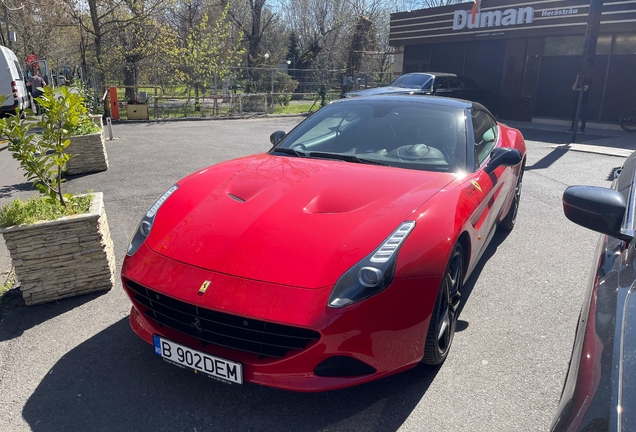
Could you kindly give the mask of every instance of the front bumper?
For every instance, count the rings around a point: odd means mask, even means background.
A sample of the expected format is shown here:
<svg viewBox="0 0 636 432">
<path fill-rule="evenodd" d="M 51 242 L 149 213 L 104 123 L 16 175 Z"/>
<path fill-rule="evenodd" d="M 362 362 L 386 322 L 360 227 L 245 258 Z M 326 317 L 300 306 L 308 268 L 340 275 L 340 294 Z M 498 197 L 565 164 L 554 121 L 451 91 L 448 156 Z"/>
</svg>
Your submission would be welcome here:
<svg viewBox="0 0 636 432">
<path fill-rule="evenodd" d="M 389 288 L 375 296 L 345 308 L 333 309 L 326 306 L 333 286 L 316 289 L 306 289 L 272 284 L 234 277 L 186 265 L 153 252 L 144 244 L 133 257 L 126 257 L 122 270 L 123 286 L 133 303 L 130 318 L 131 327 L 142 339 L 151 344 L 154 333 L 184 345 L 242 364 L 244 381 L 283 389 L 299 391 L 321 391 L 341 388 L 377 379 L 416 366 L 423 355 L 425 336 L 437 290 L 440 282 L 429 279 L 396 279 Z M 278 357 L 258 354 L 215 344 L 203 344 L 197 337 L 158 323 L 148 313 L 148 307 L 135 299 L 135 292 L 130 288 L 134 283 L 193 307 L 224 314 L 234 317 L 315 331 L 317 338 L 308 342 L 304 348 L 291 350 Z M 210 286 L 203 295 L 198 293 L 203 281 L 210 281 Z"/>
</svg>

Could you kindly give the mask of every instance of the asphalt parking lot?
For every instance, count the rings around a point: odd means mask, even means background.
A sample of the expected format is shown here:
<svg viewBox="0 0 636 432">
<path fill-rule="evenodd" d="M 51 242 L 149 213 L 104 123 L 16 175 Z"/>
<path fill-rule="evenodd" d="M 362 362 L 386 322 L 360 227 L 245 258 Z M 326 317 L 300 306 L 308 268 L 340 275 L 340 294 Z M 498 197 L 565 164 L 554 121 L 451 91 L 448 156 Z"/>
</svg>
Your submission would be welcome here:
<svg viewBox="0 0 636 432">
<path fill-rule="evenodd" d="M 546 431 L 556 410 L 569 359 L 576 322 L 591 267 L 597 235 L 567 221 L 561 211 L 561 193 L 569 184 L 609 185 L 613 170 L 622 165 L 627 150 L 636 149 L 636 137 L 613 131 L 591 130 L 580 138 L 581 148 L 563 147 L 570 136 L 558 128 L 522 127 L 529 151 L 517 226 L 508 236 L 497 234 L 467 284 L 468 295 L 449 358 L 441 368 L 418 367 L 392 377 L 350 389 L 318 394 L 292 393 L 249 384 L 241 386 L 223 384 L 169 365 L 154 355 L 152 348 L 132 333 L 126 320 L 131 306 L 119 283 L 111 291 L 28 308 L 13 300 L 0 310 L 0 430 L 5 431 L 368 431 Z M 178 179 L 206 165 L 269 149 L 269 133 L 279 129 L 288 131 L 302 119 L 296 116 L 264 119 L 124 124 L 114 125 L 115 139 L 106 143 L 111 168 L 106 172 L 69 179 L 67 190 L 81 192 L 91 189 L 103 192 L 119 272 L 130 234 L 147 208 Z M 6 151 L 0 154 L 0 206 L 13 198 L 34 195 Z M 10 265 L 4 244 L 0 241 L 0 272 Z M 579 151 L 595 148 L 598 152 Z"/>
</svg>

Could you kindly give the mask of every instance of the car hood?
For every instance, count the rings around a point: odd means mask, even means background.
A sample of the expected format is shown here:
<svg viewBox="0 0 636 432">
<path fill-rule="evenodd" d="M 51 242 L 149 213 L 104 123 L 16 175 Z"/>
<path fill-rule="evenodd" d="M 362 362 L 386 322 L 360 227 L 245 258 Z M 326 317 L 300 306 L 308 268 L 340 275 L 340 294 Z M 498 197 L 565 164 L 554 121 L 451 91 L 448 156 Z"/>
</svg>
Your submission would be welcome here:
<svg viewBox="0 0 636 432">
<path fill-rule="evenodd" d="M 418 88 L 411 88 L 388 86 L 384 87 L 380 87 L 357 91 L 348 92 L 346 95 L 348 97 L 367 96 L 387 94 L 402 94 L 419 93 L 423 92 Z"/>
<path fill-rule="evenodd" d="M 179 188 L 160 208 L 147 243 L 154 251 L 175 260 L 209 270 L 254 280 L 313 289 L 333 285 L 346 270 L 371 252 L 420 206 L 456 178 L 454 174 L 428 172 L 380 166 L 356 164 L 342 161 L 276 156 L 264 154 L 226 162 L 195 173 L 179 183 Z"/>
</svg>

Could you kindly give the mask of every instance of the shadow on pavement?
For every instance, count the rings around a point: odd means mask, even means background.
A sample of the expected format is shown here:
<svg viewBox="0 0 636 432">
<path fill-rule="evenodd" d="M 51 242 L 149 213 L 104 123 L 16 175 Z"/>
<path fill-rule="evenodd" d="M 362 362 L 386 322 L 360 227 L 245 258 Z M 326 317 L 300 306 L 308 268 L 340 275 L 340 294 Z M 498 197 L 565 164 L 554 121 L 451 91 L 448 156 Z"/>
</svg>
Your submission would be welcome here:
<svg viewBox="0 0 636 432">
<path fill-rule="evenodd" d="M 615 180 L 618 176 L 622 167 L 614 167 L 610 172 L 607 177 L 606 179 L 607 181 L 611 181 Z"/>
<path fill-rule="evenodd" d="M 11 300 L 0 306 L 0 341 L 10 340 L 20 336 L 26 331 L 44 322 L 56 317 L 84 304 L 93 300 L 108 292 L 99 292 L 61 300 L 57 302 L 25 307 L 22 297 L 13 296 Z"/>
<path fill-rule="evenodd" d="M 569 146 L 565 146 L 554 149 L 544 157 L 532 165 L 524 167 L 526 171 L 528 171 L 541 169 L 545 169 L 549 167 L 564 156 L 570 150 Z"/>
<path fill-rule="evenodd" d="M 544 129 L 528 128 L 522 126 L 518 128 L 522 133 L 526 141 L 536 141 L 555 144 L 571 144 L 571 132 L 548 130 Z M 612 134 L 578 133 L 576 141 L 578 143 L 590 143 L 596 145 L 604 145 L 601 143 L 596 143 L 595 141 L 605 140 L 612 137 Z"/>
<path fill-rule="evenodd" d="M 212 430 L 225 431 L 321 431 L 325 430 L 354 431 L 392 431 L 398 429 L 411 413 L 429 387 L 439 369 L 420 366 L 389 378 L 343 390 L 313 394 L 289 392 L 248 384 L 241 386 L 224 384 L 166 363 L 154 355 L 152 347 L 134 336 L 126 318 L 112 325 L 66 354 L 47 374 L 26 403 L 22 414 L 34 432 L 86 430 L 95 431 L 208 431 Z"/>
<path fill-rule="evenodd" d="M 492 239 L 467 280 L 462 289 L 462 297 L 459 312 L 459 316 L 461 319 L 461 312 L 466 304 L 471 294 L 478 279 L 486 264 L 495 254 L 499 245 L 501 245 L 511 232 L 500 229 L 497 229 Z M 464 321 L 458 319 L 457 327 L 456 331 L 463 331 L 469 326 L 468 322 Z"/>
<path fill-rule="evenodd" d="M 34 190 L 31 182 L 22 183 L 11 185 L 7 185 L 0 187 L 0 198 L 8 198 L 12 197 L 15 192 L 23 191 L 27 191 Z"/>
</svg>

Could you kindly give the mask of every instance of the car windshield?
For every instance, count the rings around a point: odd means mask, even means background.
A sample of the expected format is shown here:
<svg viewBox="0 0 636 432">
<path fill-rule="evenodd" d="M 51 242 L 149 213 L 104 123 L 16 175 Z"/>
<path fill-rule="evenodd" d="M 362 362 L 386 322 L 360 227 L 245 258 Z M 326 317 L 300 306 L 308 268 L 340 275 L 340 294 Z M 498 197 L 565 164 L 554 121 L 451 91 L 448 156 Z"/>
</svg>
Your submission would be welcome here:
<svg viewBox="0 0 636 432">
<path fill-rule="evenodd" d="M 466 147 L 465 114 L 463 109 L 444 105 L 426 103 L 422 100 L 364 100 L 356 101 L 348 100 L 327 105 L 290 132 L 270 153 L 283 156 L 334 159 L 346 162 L 384 165 L 409 169 L 451 172 L 466 168 Z"/>
<path fill-rule="evenodd" d="M 417 88 L 430 87 L 429 81 L 431 81 L 433 77 L 427 74 L 406 74 L 399 77 L 390 84 L 390 86 L 398 87 L 411 88 Z"/>
<path fill-rule="evenodd" d="M 458 78 L 454 76 L 443 76 L 441 77 L 436 77 L 434 84 L 434 89 L 452 89 L 463 88 L 464 86 Z"/>
</svg>

